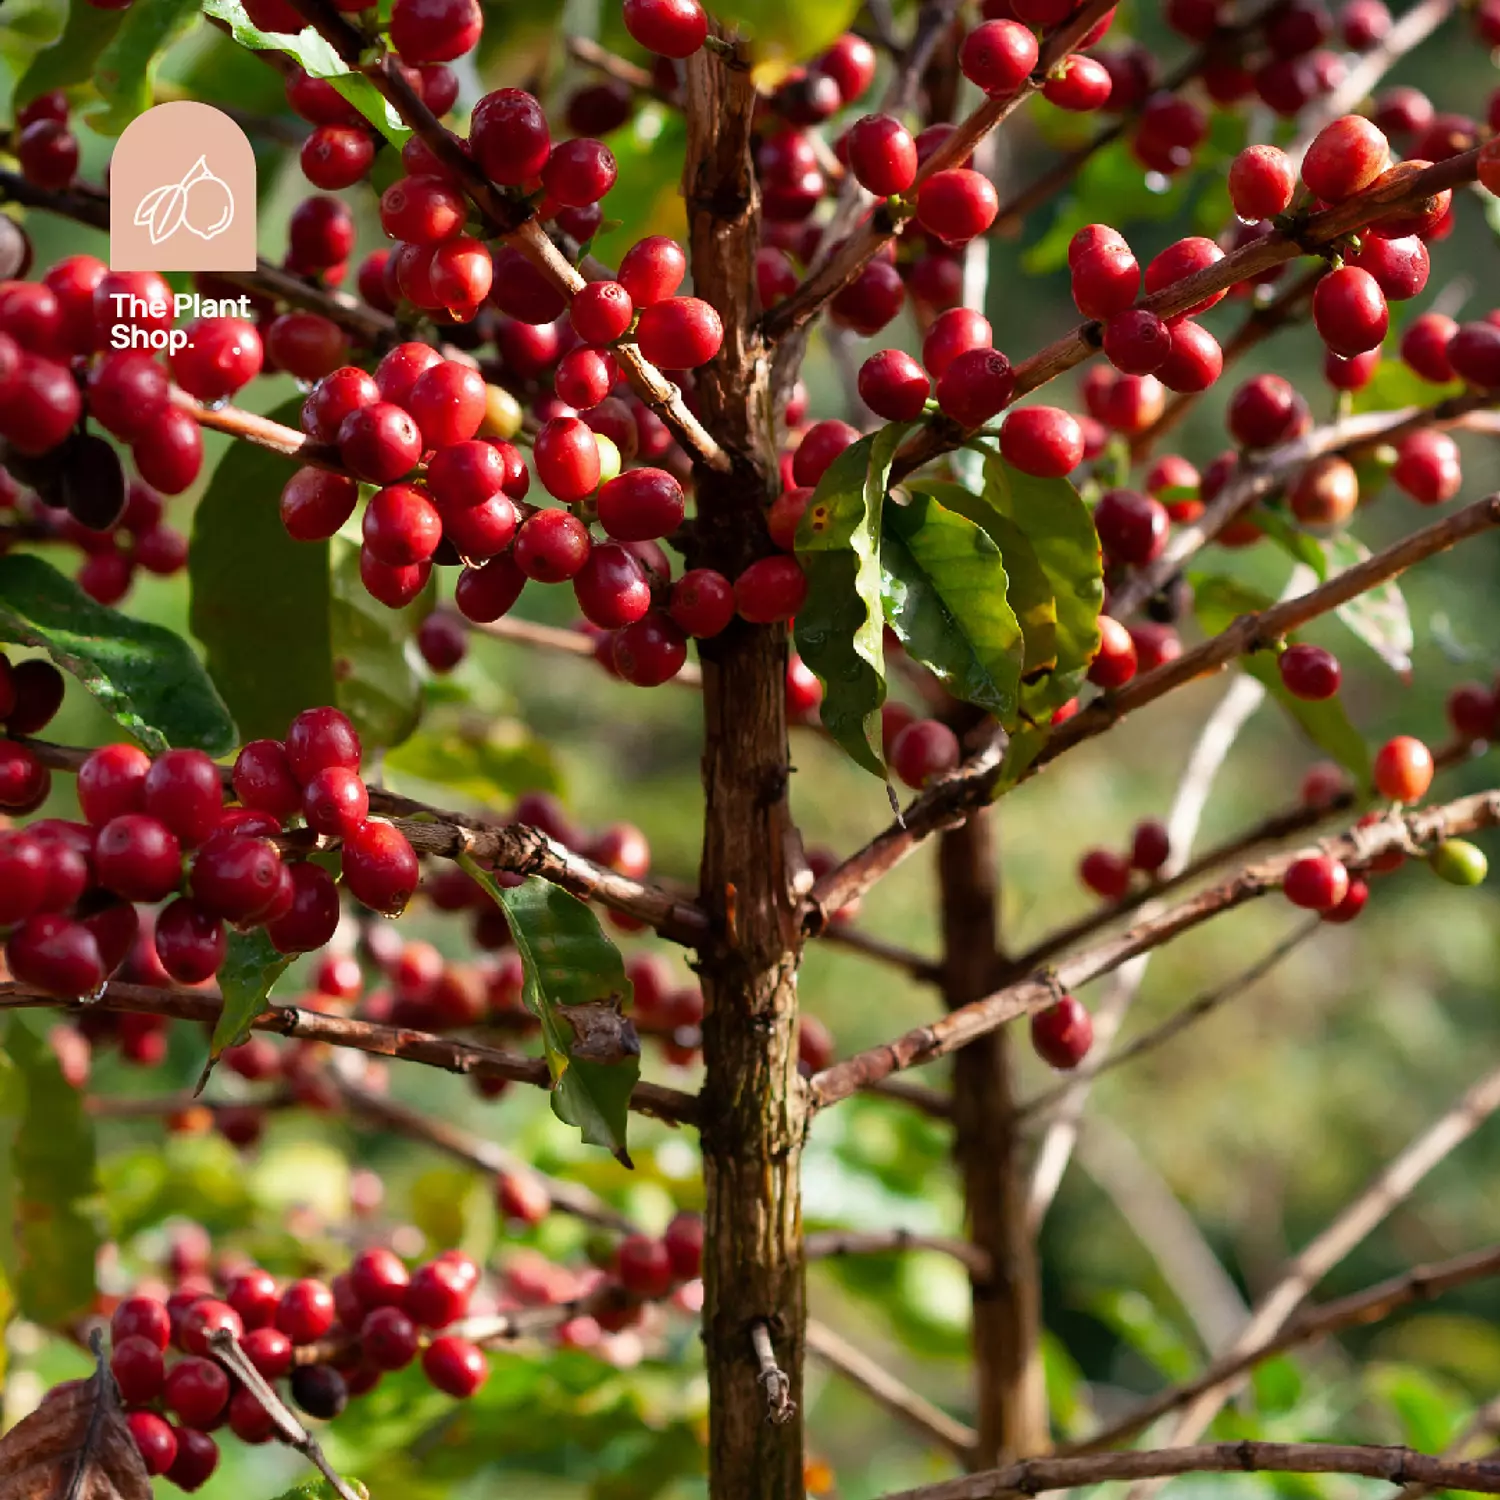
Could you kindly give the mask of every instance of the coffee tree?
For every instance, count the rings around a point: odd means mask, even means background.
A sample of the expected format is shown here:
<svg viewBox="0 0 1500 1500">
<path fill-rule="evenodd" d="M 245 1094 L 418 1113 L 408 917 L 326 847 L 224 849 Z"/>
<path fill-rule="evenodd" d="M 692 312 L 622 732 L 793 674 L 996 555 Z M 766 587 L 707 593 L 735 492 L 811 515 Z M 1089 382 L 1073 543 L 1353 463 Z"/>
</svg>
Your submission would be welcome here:
<svg viewBox="0 0 1500 1500">
<path fill-rule="evenodd" d="M 1436 1441 L 1396 1447 L 1317 1408 L 1299 1429 L 1224 1411 L 1242 1381 L 1289 1350 L 1496 1272 L 1500 1253 L 1484 1248 L 1307 1310 L 1315 1286 L 1500 1104 L 1500 1073 L 1476 1083 L 1291 1259 L 1204 1365 L 1130 1408 L 1063 1411 L 1064 1345 L 1045 1342 L 1036 1241 L 1096 1074 L 1154 1051 L 1328 925 L 1352 922 L 1403 862 L 1465 887 L 1486 874 L 1472 834 L 1500 820 L 1500 790 L 1445 798 L 1433 780 L 1484 750 L 1498 706 L 1482 683 L 1453 690 L 1447 728 L 1415 721 L 1373 753 L 1342 700 L 1339 657 L 1301 633 L 1330 617 L 1403 674 L 1414 638 L 1397 576 L 1500 524 L 1500 499 L 1466 496 L 1457 433 L 1496 434 L 1500 313 L 1428 298 L 1431 258 L 1500 194 L 1499 99 L 1431 98 L 1385 77 L 1419 47 L 1452 60 L 1500 44 L 1500 6 L 1422 0 L 1394 20 L 1381 0 L 1111 7 L 1105 0 L 880 3 L 660 0 L 530 9 L 465 0 L 128 0 L 0 15 L 13 98 L 0 227 L 1 638 L 0 921 L 6 931 L 1 1115 L 9 1151 L 3 1297 L 17 1349 L 92 1347 L 94 1371 L 54 1385 L 0 1442 L 0 1497 L 125 1496 L 214 1485 L 223 1447 L 284 1444 L 323 1474 L 295 1494 L 361 1494 L 340 1453 L 400 1454 L 378 1494 L 447 1494 L 551 1420 L 575 1424 L 598 1495 L 654 1495 L 703 1473 L 713 1500 L 835 1492 L 802 1413 L 806 1353 L 856 1383 L 941 1456 L 923 1500 L 1214 1472 L 1346 1475 L 1497 1493 L 1500 1471 Z M 701 856 L 695 878 L 653 876 L 647 839 L 630 821 L 587 832 L 528 780 L 527 749 L 506 756 L 480 676 L 459 671 L 475 632 L 503 640 L 539 675 L 570 653 L 632 688 L 688 688 L 701 706 Z M 264 1207 L 220 1240 L 129 1172 L 98 1173 L 96 1142 L 128 1114 L 253 1151 L 277 1111 L 318 1112 L 443 1151 L 492 1179 L 497 1216 L 519 1237 L 560 1216 L 585 1227 L 548 1256 L 432 1208 L 424 1234 L 385 1216 L 376 1175 L 354 1172 L 339 1223 Z M 108 225 L 107 139 L 163 97 L 229 104 L 232 81 L 267 184 L 302 174 L 255 271 L 168 278 L 32 249 Z M 1206 720 L 1172 812 L 1112 846 L 1065 824 L 1094 906 L 1021 949 L 1002 939 L 991 805 L 1159 700 L 1220 671 L 1236 679 Z M 969 1394 L 934 1402 L 808 1315 L 807 1260 L 924 1254 L 955 1261 L 971 1289 Z M 965 1234 L 804 1226 L 803 1148 L 854 1095 L 949 1142 Z M 1309 913 L 1286 940 L 1121 1049 L 1114 1040 L 1153 949 L 1259 899 Z M 1324 756 L 1285 802 L 1219 845 L 1191 852 L 1204 799 L 1245 718 L 1268 693 Z M 820 945 L 893 969 L 941 998 L 941 1018 L 844 1055 L 798 1003 L 798 967 Z M 466 1076 L 486 1099 L 538 1087 L 591 1152 L 553 1172 L 389 1088 L 424 1067 Z M 598 1369 L 665 1361 L 674 1397 L 603 1418 L 586 1381 L 501 1431 L 494 1372 L 574 1356 Z M 837 855 L 803 845 L 796 743 L 834 748 L 861 769 L 869 841 Z M 860 900 L 907 857 L 933 854 L 942 952 L 930 958 L 860 924 Z M 1022 233 L 1030 276 L 1065 275 L 1080 322 L 1024 349 L 1027 282 L 988 276 L 993 244 Z M 648 1227 L 627 1211 L 635 1115 L 670 1124 L 692 1170 L 661 1174 Z M 156 234 L 221 223 L 223 186 L 206 166 L 141 205 Z M 135 1067 L 189 1067 L 197 1091 L 89 1092 L 90 1058 L 111 1047 Z M 1321 383 L 1227 369 L 1271 337 L 1321 349 Z M 118 726 L 106 743 L 64 743 L 53 726 L 72 678 Z M 1194 463 L 1168 437 L 1219 386 L 1229 446 Z M 180 580 L 190 639 L 131 604 L 143 575 Z M 1064 1081 L 1023 1103 L 1015 1085 L 1017 1031 Z M 1372 551 L 1357 539 L 1377 498 L 1395 537 Z M 950 1090 L 903 1076 L 952 1056 Z M 682 1395 L 702 1358 L 707 1425 Z M 468 812 L 393 791 L 409 776 Z M 385 239 L 352 267 L 360 221 Z M 1107 974 L 1094 1013 L 1073 992 Z"/>
</svg>

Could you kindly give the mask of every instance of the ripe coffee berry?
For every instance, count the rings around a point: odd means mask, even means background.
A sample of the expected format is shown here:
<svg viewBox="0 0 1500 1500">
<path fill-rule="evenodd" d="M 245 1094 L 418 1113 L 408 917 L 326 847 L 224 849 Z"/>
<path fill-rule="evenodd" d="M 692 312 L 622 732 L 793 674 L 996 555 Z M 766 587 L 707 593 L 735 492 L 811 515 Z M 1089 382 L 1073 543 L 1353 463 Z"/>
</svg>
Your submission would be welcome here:
<svg viewBox="0 0 1500 1500">
<path fill-rule="evenodd" d="M 1466 683 L 1453 688 L 1446 701 L 1446 711 L 1449 722 L 1459 736 L 1467 741 L 1488 739 L 1495 729 L 1496 704 L 1494 696 L 1488 688 L 1479 683 Z"/>
<path fill-rule="evenodd" d="M 458 1320 L 467 1312 L 473 1289 L 473 1282 L 462 1263 L 439 1258 L 422 1266 L 412 1273 L 404 1300 L 404 1311 L 420 1326 L 431 1329 L 441 1329 Z"/>
<path fill-rule="evenodd" d="M 1349 115 L 1333 121 L 1322 129 L 1309 147 L 1302 163 L 1302 180 L 1315 197 L 1328 204 L 1338 204 L 1368 188 L 1387 168 L 1390 158 L 1388 141 L 1378 127 L 1362 116 Z"/>
<path fill-rule="evenodd" d="M 446 62 L 464 55 L 477 45 L 483 30 L 483 17 L 478 0 L 396 0 L 391 12 L 390 29 L 391 41 L 404 62 L 412 64 Z"/>
<path fill-rule="evenodd" d="M 635 337 L 643 355 L 654 364 L 669 370 L 692 369 L 708 362 L 718 353 L 723 341 L 723 325 L 718 313 L 709 303 L 690 297 L 669 297 L 645 307 L 638 320 Z"/>
<path fill-rule="evenodd" d="M 1232 205 L 1237 216 L 1248 222 L 1274 218 L 1289 207 L 1296 187 L 1296 172 L 1290 159 L 1279 148 L 1268 145 L 1252 145 L 1239 153 L 1229 167 L 1228 188 Z"/>
<path fill-rule="evenodd" d="M 422 1354 L 422 1368 L 429 1381 L 440 1391 L 460 1399 L 471 1397 L 483 1386 L 490 1372 L 483 1351 L 469 1341 L 449 1335 L 443 1335 L 433 1340 Z"/>
<path fill-rule="evenodd" d="M 734 586 L 721 574 L 711 569 L 701 568 L 687 571 L 674 583 L 669 602 L 669 616 L 686 634 L 699 639 L 711 638 L 728 626 L 735 613 Z"/>
<path fill-rule="evenodd" d="M 201 400 L 211 402 L 220 400 L 233 394 L 260 372 L 263 356 L 260 336 L 253 325 L 241 319 L 229 317 L 199 318 L 184 331 L 188 343 L 171 356 L 172 373 L 181 387 Z"/>
<path fill-rule="evenodd" d="M 1309 701 L 1323 700 L 1336 695 L 1340 684 L 1341 671 L 1338 661 L 1332 654 L 1320 647 L 1306 643 L 1289 646 L 1278 658 L 1278 669 L 1284 686 L 1293 697 Z"/>
<path fill-rule="evenodd" d="M 304 175 L 313 186 L 326 191 L 335 191 L 352 186 L 366 175 L 374 159 L 374 139 L 368 131 L 358 126 L 343 124 L 331 124 L 318 127 L 302 144 L 300 162 Z"/>
<path fill-rule="evenodd" d="M 188 898 L 178 898 L 165 907 L 157 917 L 154 935 L 155 948 L 163 968 L 177 983 L 189 985 L 200 983 L 217 972 L 227 955 L 228 941 L 222 921 Z"/>
<path fill-rule="evenodd" d="M 268 1380 L 278 1379 L 292 1368 L 294 1346 L 286 1335 L 274 1327 L 265 1326 L 252 1329 L 241 1341 L 241 1347 L 256 1369 Z"/>
<path fill-rule="evenodd" d="M 1314 291 L 1312 308 L 1314 323 L 1320 336 L 1330 349 L 1347 358 L 1377 347 L 1385 337 L 1389 324 L 1389 315 L 1385 297 L 1373 275 L 1351 263 L 1331 271 L 1319 281 Z"/>
<path fill-rule="evenodd" d="M 572 416 L 555 418 L 545 423 L 535 439 L 533 457 L 538 479 L 550 494 L 567 504 L 584 499 L 599 487 L 601 471 L 600 450 L 596 434 L 580 419 Z"/>
<path fill-rule="evenodd" d="M 598 520 L 607 534 L 620 541 L 648 541 L 667 536 L 681 524 L 685 513 L 685 499 L 681 486 L 673 476 L 661 469 L 639 468 L 626 471 L 599 488 L 597 500 Z"/>
<path fill-rule="evenodd" d="M 420 870 L 415 853 L 405 836 L 391 824 L 372 819 L 345 840 L 343 851 L 343 873 L 346 886 L 355 897 L 374 910 L 389 915 L 398 915 L 409 902 L 419 883 Z"/>
<path fill-rule="evenodd" d="M 1171 347 L 1167 357 L 1155 372 L 1156 378 L 1170 390 L 1181 393 L 1200 393 L 1216 382 L 1223 370 L 1224 357 L 1222 349 L 1216 338 L 1199 324 L 1186 318 L 1169 325 Z"/>
<path fill-rule="evenodd" d="M 309 1278 L 292 1283 L 282 1294 L 275 1314 L 275 1326 L 296 1345 L 312 1343 L 321 1338 L 333 1327 L 335 1316 L 333 1294 L 324 1283 Z"/>
<path fill-rule="evenodd" d="M 252 1331 L 271 1327 L 280 1295 L 274 1277 L 262 1269 L 253 1268 L 235 1275 L 226 1289 L 225 1301 L 238 1315 L 244 1328 Z"/>
<path fill-rule="evenodd" d="M 424 561 L 432 556 L 442 538 L 443 524 L 439 513 L 423 490 L 408 484 L 395 484 L 379 489 L 367 505 L 362 523 L 364 545 L 375 559 L 394 567 L 403 567 Z"/>
<path fill-rule="evenodd" d="M 960 53 L 960 66 L 965 76 L 990 97 L 1003 97 L 1011 94 L 1025 82 L 1037 64 L 1039 52 L 1037 38 L 1030 28 L 1015 20 L 984 21 L 972 30 L 964 40 Z"/>
<path fill-rule="evenodd" d="M 306 786 L 303 795 L 303 810 L 308 826 L 317 832 L 332 837 L 347 837 L 363 825 L 369 810 L 368 791 L 358 773 L 341 766 L 332 766 L 318 772 Z"/>
<path fill-rule="evenodd" d="M 220 832 L 207 842 L 194 858 L 189 883 L 193 897 L 206 911 L 234 922 L 252 921 L 268 911 L 278 896 L 281 879 L 281 859 L 275 847 L 262 838 Z"/>
<path fill-rule="evenodd" d="M 349 1389 L 344 1377 L 340 1372 L 325 1364 L 298 1366 L 292 1373 L 290 1385 L 293 1401 L 306 1414 L 320 1420 L 332 1420 L 342 1413 L 348 1403 Z"/>
<path fill-rule="evenodd" d="M 673 1281 L 672 1262 L 666 1247 L 662 1241 L 643 1234 L 631 1234 L 622 1239 L 616 1250 L 616 1270 L 622 1284 L 627 1291 L 644 1298 L 660 1298 L 670 1290 Z"/>
<path fill-rule="evenodd" d="M 137 1336 L 114 1340 L 110 1364 L 111 1371 L 120 1389 L 121 1400 L 128 1406 L 144 1405 L 154 1400 L 161 1393 L 165 1372 L 162 1350 L 152 1339 Z"/>
<path fill-rule="evenodd" d="M 1408 300 L 1424 290 L 1430 274 L 1430 258 L 1425 243 L 1415 236 L 1396 238 L 1372 237 L 1367 238 L 1352 264 L 1372 275 L 1384 296 L 1390 300 Z"/>
<path fill-rule="evenodd" d="M 1170 837 L 1167 827 L 1158 820 L 1151 819 L 1140 822 L 1133 832 L 1130 861 L 1134 869 L 1153 875 L 1164 867 L 1171 855 Z"/>
<path fill-rule="evenodd" d="M 674 1274 L 678 1280 L 692 1280 L 700 1274 L 704 1234 L 702 1220 L 697 1214 L 682 1212 L 673 1217 L 663 1235 L 663 1242 L 668 1252 Z"/>
<path fill-rule="evenodd" d="M 581 612 L 593 624 L 606 629 L 623 627 L 643 617 L 651 605 L 651 592 L 644 570 L 632 554 L 618 543 L 606 543 L 592 548 L 583 567 L 573 579 L 574 592 Z"/>
<path fill-rule="evenodd" d="M 1105 355 L 1117 369 L 1134 374 L 1149 374 L 1158 370 L 1171 352 L 1173 340 L 1172 333 L 1161 319 L 1147 310 L 1131 308 L 1112 316 L 1104 327 L 1103 344 Z"/>
<path fill-rule="evenodd" d="M 1006 356 L 993 348 L 970 349 L 956 357 L 937 381 L 937 400 L 943 412 L 967 430 L 977 428 L 999 412 L 1010 400 L 1015 388 L 1014 372 Z"/>
<path fill-rule="evenodd" d="M 1074 997 L 1065 995 L 1052 1005 L 1032 1015 L 1030 1025 L 1032 1044 L 1039 1057 L 1053 1067 L 1066 1070 L 1076 1067 L 1087 1054 L 1092 1043 L 1093 1029 L 1090 1014 Z"/>
<path fill-rule="evenodd" d="M 350 412 L 340 424 L 337 440 L 342 462 L 358 477 L 377 484 L 385 484 L 400 478 L 412 469 L 421 455 L 422 440 L 418 425 L 407 411 L 387 401 L 378 401 Z"/>
<path fill-rule="evenodd" d="M 1387 742 L 1376 755 L 1372 768 L 1374 784 L 1379 794 L 1393 801 L 1407 803 L 1419 801 L 1430 787 L 1435 770 L 1432 754 L 1423 742 L 1411 736 L 1398 736 Z"/>
<path fill-rule="evenodd" d="M 176 749 L 163 752 L 153 763 L 142 784 L 142 806 L 144 811 L 162 821 L 176 836 L 183 848 L 192 848 L 203 842 L 217 827 L 223 807 L 222 777 L 219 769 L 204 752 L 190 749 Z"/>
<path fill-rule="evenodd" d="M 171 1425 L 163 1418 L 151 1412 L 139 1411 L 128 1413 L 125 1420 L 148 1475 L 164 1475 L 176 1460 L 178 1447 L 177 1438 Z"/>
<path fill-rule="evenodd" d="M 1131 490 L 1117 489 L 1105 492 L 1094 509 L 1094 520 L 1104 552 L 1111 561 L 1133 566 L 1141 566 L 1154 560 L 1164 549 L 1170 524 L 1164 507 L 1155 499 Z"/>
<path fill-rule="evenodd" d="M 230 1397 L 230 1381 L 224 1370 L 211 1359 L 193 1356 L 178 1361 L 166 1375 L 163 1392 L 164 1403 L 187 1426 L 200 1429 L 212 1426 L 223 1411 Z"/>
<path fill-rule="evenodd" d="M 1117 244 L 1101 243 L 1080 253 L 1070 266 L 1072 297 L 1081 314 L 1088 318 L 1107 319 L 1131 307 L 1139 292 L 1141 284 L 1140 267 L 1128 246 L 1122 240 Z"/>
<path fill-rule="evenodd" d="M 143 1296 L 134 1296 L 125 1299 L 118 1304 L 111 1317 L 110 1328 L 111 1339 L 117 1345 L 123 1340 L 138 1337 L 146 1340 L 160 1350 L 167 1349 L 171 1336 L 171 1322 L 165 1305 L 154 1298 Z"/>
<path fill-rule="evenodd" d="M 287 762 L 292 774 L 305 786 L 321 770 L 334 765 L 357 771 L 361 760 L 362 748 L 358 733 L 346 715 L 333 707 L 318 707 L 302 711 L 290 723 L 285 742 Z"/>
<path fill-rule="evenodd" d="M 1024 473 L 1042 478 L 1060 478 L 1073 471 L 1084 457 L 1084 438 L 1082 428 L 1071 414 L 1059 408 L 1038 406 L 1012 410 L 1006 417 L 1000 436 L 1001 453 L 1007 462 Z"/>
<path fill-rule="evenodd" d="M 638 621 L 614 633 L 612 651 L 608 659 L 619 676 L 636 686 L 655 687 L 675 677 L 686 659 L 686 637 L 680 627 L 663 611 L 655 609 Z"/>
<path fill-rule="evenodd" d="M 928 377 L 916 360 L 899 350 L 888 349 L 870 356 L 861 366 L 858 376 L 859 396 L 876 415 L 890 421 L 911 421 L 920 416 L 931 389 Z"/>
<path fill-rule="evenodd" d="M 177 1487 L 187 1492 L 196 1491 L 211 1478 L 218 1465 L 219 1449 L 214 1439 L 206 1433 L 191 1427 L 181 1427 L 175 1433 L 178 1447 L 176 1456 L 166 1473 L 167 1479 Z"/>
<path fill-rule="evenodd" d="M 1136 646 L 1128 629 L 1112 617 L 1101 615 L 1099 619 L 1100 644 L 1087 672 L 1089 681 L 1106 690 L 1122 686 L 1136 674 L 1138 664 Z"/>
<path fill-rule="evenodd" d="M 1349 875 L 1344 865 L 1332 856 L 1317 855 L 1302 857 L 1291 864 L 1283 877 L 1283 892 L 1293 905 L 1316 911 L 1326 911 L 1338 907 L 1349 892 Z"/>
<path fill-rule="evenodd" d="M 1213 241 L 1200 237 L 1187 237 L 1169 246 L 1150 261 L 1144 272 L 1144 285 L 1148 294 L 1161 291 L 1221 260 L 1225 252 Z M 1222 289 L 1175 317 L 1195 316 L 1220 301 L 1227 293 Z"/>
<path fill-rule="evenodd" d="M 1129 858 L 1109 850 L 1097 848 L 1086 852 L 1079 863 L 1079 877 L 1084 885 L 1106 900 L 1115 901 L 1122 899 L 1129 889 L 1131 866 Z"/>
<path fill-rule="evenodd" d="M 955 769 L 961 761 L 961 747 L 953 731 L 937 720 L 915 720 L 899 732 L 891 746 L 890 759 L 892 768 L 905 785 L 920 791 L 934 778 Z"/>
<path fill-rule="evenodd" d="M 614 156 L 602 142 L 581 137 L 553 147 L 542 173 L 543 187 L 555 202 L 567 207 L 582 208 L 594 203 L 605 196 L 613 186 L 617 175 L 617 166 Z"/>
<path fill-rule="evenodd" d="M 288 760 L 284 745 L 279 741 L 262 739 L 247 742 L 236 759 L 231 778 L 236 796 L 245 807 L 268 812 L 279 820 L 300 810 L 301 795 L 300 786 Z"/>
<path fill-rule="evenodd" d="M 527 577 L 546 583 L 563 582 L 576 576 L 587 560 L 591 545 L 587 527 L 571 513 L 558 510 L 542 510 L 531 515 L 518 530 L 512 553 L 515 565 Z"/>
<path fill-rule="evenodd" d="M 1099 60 L 1079 54 L 1071 54 L 1065 58 L 1044 82 L 1042 92 L 1047 101 L 1058 108 L 1072 112 L 1089 112 L 1103 107 L 1109 100 L 1113 85 L 1110 71 Z"/>
<path fill-rule="evenodd" d="M 734 588 L 737 611 L 742 618 L 754 624 L 765 624 L 789 620 L 802 605 L 807 593 L 807 580 L 795 558 L 786 556 L 774 556 L 761 559 L 747 567 L 735 581 Z"/>
<path fill-rule="evenodd" d="M 485 380 L 475 368 L 453 360 L 445 360 L 423 372 L 414 383 L 407 401 L 407 408 L 418 427 L 423 448 L 441 447 L 475 437 L 484 418 L 487 398 Z"/>
<path fill-rule="evenodd" d="M 625 0 L 623 11 L 624 24 L 631 37 L 644 48 L 661 56 L 677 59 L 688 57 L 702 46 L 707 35 L 707 15 L 697 0 Z"/>
<path fill-rule="evenodd" d="M 79 804 L 88 822 L 98 827 L 123 814 L 143 810 L 145 781 L 151 767 L 151 759 L 136 746 L 121 743 L 104 746 L 90 753 L 79 770 L 76 785 Z"/>
<path fill-rule="evenodd" d="M 597 346 L 612 344 L 626 333 L 634 315 L 634 307 L 629 292 L 618 281 L 600 281 L 587 284 L 574 297 L 570 311 L 570 318 L 575 331 L 585 343 Z"/>
<path fill-rule="evenodd" d="M 673 296 L 681 285 L 687 270 L 686 254 L 676 241 L 664 236 L 649 236 L 630 247 L 621 259 L 618 274 L 619 283 L 625 288 L 637 310 L 651 306 Z"/>
<path fill-rule="evenodd" d="M 862 186 L 877 197 L 905 193 L 915 180 L 918 164 L 916 147 L 911 135 L 897 119 L 888 115 L 866 115 L 854 123 L 846 137 L 849 166 Z"/>
<path fill-rule="evenodd" d="M 112 819 L 100 829 L 95 839 L 93 854 L 95 873 L 102 886 L 129 901 L 149 902 L 163 900 L 181 881 L 181 854 L 178 840 L 168 827 L 158 819 L 142 814 L 125 814 Z"/>
<path fill-rule="evenodd" d="M 1500 327 L 1487 320 L 1464 323 L 1454 332 L 1447 346 L 1447 355 L 1456 376 L 1483 391 L 1500 390 Z"/>
<path fill-rule="evenodd" d="M 917 218 L 923 228 L 947 244 L 960 245 L 987 231 L 998 213 L 998 198 L 993 184 L 980 173 L 964 168 L 950 168 L 930 175 L 919 186 L 917 196 Z"/>
<path fill-rule="evenodd" d="M 1297 422 L 1301 407 L 1298 394 L 1289 382 L 1280 376 L 1267 374 L 1254 377 L 1239 387 L 1231 398 L 1226 416 L 1226 424 L 1231 435 L 1240 445 L 1249 448 L 1267 447 L 1286 439 Z"/>
<path fill-rule="evenodd" d="M 1462 473 L 1457 445 L 1449 434 L 1432 429 L 1422 429 L 1403 439 L 1397 448 L 1397 460 L 1391 471 L 1391 479 L 1418 504 L 1434 505 L 1443 503 L 1457 494 L 1462 482 Z"/>
</svg>

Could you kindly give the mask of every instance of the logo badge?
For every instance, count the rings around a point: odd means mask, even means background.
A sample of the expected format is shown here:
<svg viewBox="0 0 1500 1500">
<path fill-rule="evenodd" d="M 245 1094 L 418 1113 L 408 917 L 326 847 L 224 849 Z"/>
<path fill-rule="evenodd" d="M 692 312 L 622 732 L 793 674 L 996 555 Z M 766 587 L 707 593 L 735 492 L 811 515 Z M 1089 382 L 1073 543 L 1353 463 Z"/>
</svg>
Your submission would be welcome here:
<svg viewBox="0 0 1500 1500">
<path fill-rule="evenodd" d="M 219 110 L 194 101 L 175 101 L 153 107 L 131 122 L 116 144 L 110 163 L 110 269 L 116 271 L 248 271 L 256 268 L 256 168 L 252 148 L 240 127 Z"/>
</svg>

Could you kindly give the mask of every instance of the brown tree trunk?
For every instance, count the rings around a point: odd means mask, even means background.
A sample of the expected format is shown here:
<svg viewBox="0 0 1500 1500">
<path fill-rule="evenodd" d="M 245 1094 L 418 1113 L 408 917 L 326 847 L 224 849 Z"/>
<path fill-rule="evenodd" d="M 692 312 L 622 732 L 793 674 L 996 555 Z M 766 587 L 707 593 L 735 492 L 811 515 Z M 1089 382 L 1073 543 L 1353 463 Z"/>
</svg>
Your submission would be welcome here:
<svg viewBox="0 0 1500 1500">
<path fill-rule="evenodd" d="M 1014 1119 L 1008 1031 L 1002 1027 L 955 1054 L 954 1089 L 955 1161 L 962 1178 L 969 1237 L 990 1258 L 990 1276 L 971 1278 L 977 1443 L 972 1467 L 987 1468 L 1048 1450 L 1049 1438 L 1040 1346 L 1039 1290 L 1034 1248 L 1026 1226 L 1025 1189 Z M 989 993 L 999 959 L 997 887 L 990 815 L 986 810 L 941 837 L 939 853 L 943 948 L 943 997 L 950 1010 Z"/>
<path fill-rule="evenodd" d="M 705 1003 L 702 1143 L 706 1189 L 704 1334 L 710 1390 L 710 1494 L 713 1500 L 801 1500 L 803 1452 L 801 1414 L 773 1424 L 751 1339 L 757 1321 L 768 1324 L 777 1364 L 790 1383 L 790 1401 L 800 1404 L 805 1310 L 799 1163 L 806 1119 L 804 1084 L 797 1071 L 796 1012 L 797 923 L 785 856 L 793 834 L 786 797 L 788 767 L 784 704 L 785 632 L 741 626 L 703 649 L 706 740 L 703 766 L 706 809 L 701 898 L 723 931 L 723 945 L 700 956 Z"/>
</svg>

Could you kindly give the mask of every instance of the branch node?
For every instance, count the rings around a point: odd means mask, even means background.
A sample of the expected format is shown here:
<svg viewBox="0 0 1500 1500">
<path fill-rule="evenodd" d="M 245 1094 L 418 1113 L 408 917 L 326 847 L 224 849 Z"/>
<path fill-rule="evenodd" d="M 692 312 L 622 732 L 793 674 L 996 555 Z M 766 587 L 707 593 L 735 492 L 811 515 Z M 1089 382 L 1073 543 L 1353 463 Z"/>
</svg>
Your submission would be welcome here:
<svg viewBox="0 0 1500 1500">
<path fill-rule="evenodd" d="M 758 1381 L 765 1393 L 767 1405 L 767 1421 L 773 1425 L 784 1425 L 792 1420 L 797 1410 L 796 1404 L 791 1397 L 791 1380 L 778 1366 L 768 1323 L 762 1320 L 754 1323 L 750 1330 L 752 1347 L 759 1365 Z"/>
</svg>

